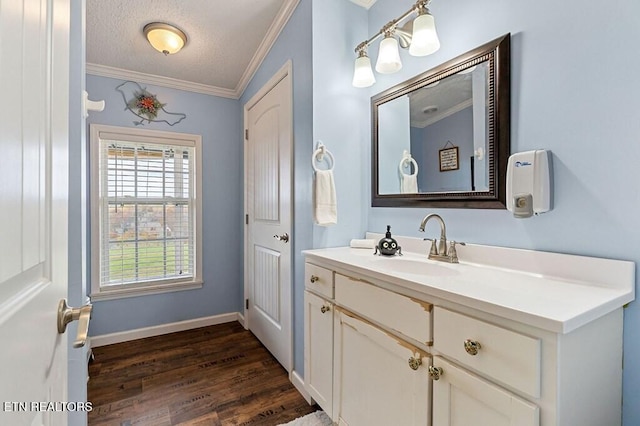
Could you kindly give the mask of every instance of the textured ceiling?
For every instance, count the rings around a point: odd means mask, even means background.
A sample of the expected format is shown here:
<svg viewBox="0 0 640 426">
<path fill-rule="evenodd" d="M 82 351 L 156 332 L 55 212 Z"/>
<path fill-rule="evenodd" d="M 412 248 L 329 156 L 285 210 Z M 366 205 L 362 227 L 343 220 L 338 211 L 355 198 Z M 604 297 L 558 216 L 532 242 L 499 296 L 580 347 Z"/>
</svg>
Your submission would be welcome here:
<svg viewBox="0 0 640 426">
<path fill-rule="evenodd" d="M 168 78 L 233 92 L 238 96 L 255 70 L 269 46 L 264 46 L 266 40 L 275 38 L 274 28 L 287 19 L 299 0 L 87 0 L 87 12 L 86 29 L 87 48 L 86 57 L 88 70 L 106 67 Z M 151 47 L 146 40 L 142 32 L 144 25 L 155 21 L 170 23 L 182 29 L 187 35 L 188 41 L 183 50 L 173 55 L 165 56 Z"/>
</svg>

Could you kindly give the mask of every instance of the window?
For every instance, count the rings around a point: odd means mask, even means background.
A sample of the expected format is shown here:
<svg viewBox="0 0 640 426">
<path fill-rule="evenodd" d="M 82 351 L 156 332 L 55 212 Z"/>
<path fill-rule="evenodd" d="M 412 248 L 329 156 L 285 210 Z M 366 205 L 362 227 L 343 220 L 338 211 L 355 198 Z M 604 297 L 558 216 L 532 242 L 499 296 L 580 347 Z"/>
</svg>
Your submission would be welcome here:
<svg viewBox="0 0 640 426">
<path fill-rule="evenodd" d="M 99 300 L 202 287 L 200 230 L 201 216 L 201 136 L 194 135 L 96 125 L 91 125 L 91 142 L 92 298 Z"/>
</svg>

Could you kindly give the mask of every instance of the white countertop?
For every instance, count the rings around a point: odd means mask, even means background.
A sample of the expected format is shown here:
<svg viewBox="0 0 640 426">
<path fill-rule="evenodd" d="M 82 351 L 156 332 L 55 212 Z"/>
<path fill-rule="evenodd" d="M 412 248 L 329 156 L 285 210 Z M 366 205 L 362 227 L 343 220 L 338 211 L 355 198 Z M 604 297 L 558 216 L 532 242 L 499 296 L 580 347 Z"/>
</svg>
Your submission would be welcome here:
<svg viewBox="0 0 640 426">
<path fill-rule="evenodd" d="M 456 264 L 427 260 L 426 254 L 407 252 L 402 256 L 385 257 L 373 255 L 373 250 L 344 247 L 302 251 L 308 261 L 353 272 L 365 277 L 382 280 L 388 283 L 527 324 L 542 329 L 558 333 L 568 333 L 634 300 L 635 290 L 635 264 L 631 262 L 543 252 L 484 246 L 471 246 L 458 249 L 461 264 Z M 465 262 L 464 258 L 480 259 L 489 252 L 501 258 L 501 266 Z M 516 266 L 526 260 L 528 271 L 509 269 L 507 265 L 511 259 Z M 398 242 L 410 247 L 410 243 L 399 238 Z M 548 275 L 551 270 L 556 276 Z"/>
</svg>

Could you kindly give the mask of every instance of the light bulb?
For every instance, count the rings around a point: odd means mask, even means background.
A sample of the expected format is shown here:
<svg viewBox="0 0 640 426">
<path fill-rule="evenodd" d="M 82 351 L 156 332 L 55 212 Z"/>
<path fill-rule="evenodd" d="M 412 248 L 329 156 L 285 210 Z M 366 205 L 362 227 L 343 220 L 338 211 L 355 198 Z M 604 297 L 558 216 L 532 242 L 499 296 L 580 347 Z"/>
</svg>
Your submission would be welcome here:
<svg viewBox="0 0 640 426">
<path fill-rule="evenodd" d="M 440 48 L 440 44 L 436 30 L 434 18 L 427 9 L 424 13 L 418 15 L 413 22 L 413 29 L 412 40 L 409 49 L 409 53 L 414 56 L 423 56 L 431 54 L 435 52 Z"/>
<path fill-rule="evenodd" d="M 355 87 L 361 88 L 368 87 L 374 84 L 376 80 L 372 71 L 370 58 L 365 54 L 367 53 L 362 52 L 355 62 L 354 72 L 352 84 Z"/>
<path fill-rule="evenodd" d="M 402 67 L 398 47 L 398 41 L 391 35 L 387 35 L 380 44 L 378 57 L 375 68 L 377 72 L 385 74 L 393 73 L 399 71 Z"/>
</svg>

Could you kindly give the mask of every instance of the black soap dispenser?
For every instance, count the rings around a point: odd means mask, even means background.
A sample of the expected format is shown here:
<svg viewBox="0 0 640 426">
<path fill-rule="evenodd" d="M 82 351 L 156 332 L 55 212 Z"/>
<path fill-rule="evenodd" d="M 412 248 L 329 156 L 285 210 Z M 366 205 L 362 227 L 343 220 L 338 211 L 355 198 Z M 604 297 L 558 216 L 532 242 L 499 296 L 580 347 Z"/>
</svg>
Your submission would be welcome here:
<svg viewBox="0 0 640 426">
<path fill-rule="evenodd" d="M 374 254 L 385 255 L 385 256 L 402 255 L 401 251 L 401 247 L 398 245 L 396 240 L 392 238 L 390 228 L 391 230 L 391 225 L 387 225 L 387 231 L 385 237 L 379 240 L 378 244 L 376 247 Z"/>
</svg>

